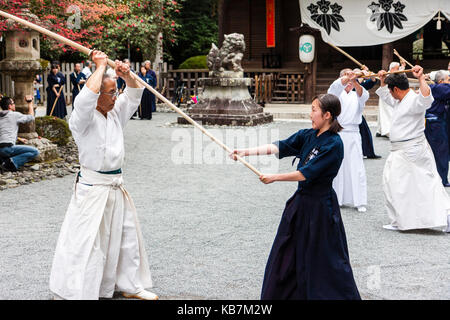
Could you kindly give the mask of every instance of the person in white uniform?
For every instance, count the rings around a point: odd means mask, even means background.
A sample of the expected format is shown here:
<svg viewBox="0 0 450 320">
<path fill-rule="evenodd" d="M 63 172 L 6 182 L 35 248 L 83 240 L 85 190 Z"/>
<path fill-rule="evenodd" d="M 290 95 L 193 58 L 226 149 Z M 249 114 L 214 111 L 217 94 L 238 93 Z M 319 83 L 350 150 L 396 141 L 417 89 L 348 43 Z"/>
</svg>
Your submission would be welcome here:
<svg viewBox="0 0 450 320">
<path fill-rule="evenodd" d="M 378 110 L 379 110 L 378 119 L 378 126 L 376 134 L 377 137 L 389 137 L 390 127 L 391 129 L 392 115 L 392 106 L 388 105 L 381 99 L 379 99 Z M 392 62 L 389 66 L 389 72 L 401 70 L 405 70 L 406 62 L 402 60 L 401 63 L 397 62 Z"/>
<path fill-rule="evenodd" d="M 381 83 L 376 92 L 380 99 L 393 107 L 392 122 L 390 134 L 391 152 L 386 161 L 383 173 L 383 188 L 390 224 L 382 227 L 392 230 L 404 230 L 441 227 L 447 225 L 446 232 L 450 232 L 450 198 L 445 190 L 437 170 L 433 154 L 424 134 L 425 124 L 425 112 L 431 105 L 434 100 L 429 86 L 426 82 L 422 67 L 416 65 L 413 69 L 413 74 L 419 81 L 419 94 L 409 88 L 409 83 L 405 74 L 392 74 L 386 77 L 386 73 L 383 69 L 378 73 Z"/>
<path fill-rule="evenodd" d="M 367 189 L 366 174 L 363 159 L 361 136 L 359 132 L 359 125 L 362 121 L 362 114 L 365 104 L 369 97 L 368 91 L 360 85 L 356 78 L 356 74 L 350 69 L 343 69 L 340 73 L 340 78 L 334 81 L 327 92 L 338 97 L 341 103 L 341 113 L 338 117 L 339 122 L 343 128 L 339 133 L 344 145 L 344 158 L 338 173 L 333 182 L 333 187 L 337 195 L 338 201 L 340 206 L 346 206 L 355 207 L 360 212 L 365 212 L 367 204 Z"/>
<path fill-rule="evenodd" d="M 126 81 L 127 87 L 124 93 L 118 97 L 116 81 L 105 74 L 107 63 L 107 55 L 99 51 L 93 51 L 92 58 L 97 67 L 75 100 L 75 108 L 69 120 L 69 125 L 78 148 L 81 168 L 77 176 L 74 193 L 72 197 L 58 238 L 50 276 L 50 289 L 55 295 L 55 299 L 87 299 L 112 298 L 115 291 L 120 292 L 126 297 L 148 300 L 159 299 L 155 294 L 146 290 L 152 286 L 152 282 L 147 257 L 135 207 L 130 196 L 123 186 L 122 167 L 124 156 L 124 144 L 123 129 L 128 121 L 139 105 L 143 91 L 142 86 L 131 77 L 129 66 L 116 60 L 115 72 Z"/>
</svg>

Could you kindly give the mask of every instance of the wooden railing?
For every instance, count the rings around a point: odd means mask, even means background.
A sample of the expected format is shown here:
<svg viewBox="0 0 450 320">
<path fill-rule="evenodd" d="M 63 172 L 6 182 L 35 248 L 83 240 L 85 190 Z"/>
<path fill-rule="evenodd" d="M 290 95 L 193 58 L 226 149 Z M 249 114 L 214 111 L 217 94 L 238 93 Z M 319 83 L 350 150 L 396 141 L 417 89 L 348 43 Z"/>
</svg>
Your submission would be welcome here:
<svg viewBox="0 0 450 320">
<path fill-rule="evenodd" d="M 273 102 L 296 103 L 304 103 L 304 73 L 293 70 L 267 69 L 249 69 L 244 71 L 244 77 L 252 78 L 252 83 L 249 90 L 253 98 L 259 103 Z M 178 70 L 171 70 L 161 73 L 161 77 L 160 90 L 169 100 L 173 98 L 175 93 L 175 84 L 177 78 L 184 83 L 184 91 L 183 100 L 187 99 L 191 96 L 198 95 L 200 89 L 198 79 L 208 77 L 208 69 L 180 69 Z"/>
</svg>

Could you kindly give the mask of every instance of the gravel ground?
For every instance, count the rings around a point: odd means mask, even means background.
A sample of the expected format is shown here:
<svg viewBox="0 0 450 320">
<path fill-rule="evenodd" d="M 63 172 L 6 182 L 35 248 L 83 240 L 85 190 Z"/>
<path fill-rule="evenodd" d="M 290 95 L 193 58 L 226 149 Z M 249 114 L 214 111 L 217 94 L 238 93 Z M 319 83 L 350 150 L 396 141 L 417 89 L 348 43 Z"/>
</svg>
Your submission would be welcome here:
<svg viewBox="0 0 450 320">
<path fill-rule="evenodd" d="M 135 202 L 144 236 L 154 284 L 153 290 L 163 299 L 259 299 L 265 265 L 285 203 L 297 188 L 295 183 L 261 184 L 256 175 L 239 163 L 233 163 L 220 148 L 206 139 L 201 143 L 202 136 L 194 128 L 170 125 L 176 121 L 176 114 L 155 113 L 152 121 L 131 120 L 125 132 L 126 154 L 124 169 L 125 183 Z M 381 176 L 385 160 L 389 152 L 389 141 L 383 138 L 374 138 L 376 152 L 384 158 L 377 160 L 365 160 L 368 182 L 368 210 L 364 214 L 350 208 L 343 208 L 342 212 L 354 275 L 363 299 L 450 299 L 450 282 L 449 235 L 436 230 L 399 232 L 384 230 L 381 225 L 389 223 L 385 210 L 381 182 Z M 50 299 L 52 296 L 48 288 L 49 273 L 57 238 L 71 194 L 74 175 L 0 191 L 0 275 L 0 299 Z M 310 122 L 277 122 L 254 129 L 234 128 L 210 128 L 228 145 L 241 147 L 269 142 L 286 137 L 301 128 L 309 128 Z M 289 159 L 279 161 L 269 156 L 252 163 L 263 172 L 287 172 L 293 169 Z M 241 138 L 232 138 L 235 133 L 240 133 Z"/>
</svg>

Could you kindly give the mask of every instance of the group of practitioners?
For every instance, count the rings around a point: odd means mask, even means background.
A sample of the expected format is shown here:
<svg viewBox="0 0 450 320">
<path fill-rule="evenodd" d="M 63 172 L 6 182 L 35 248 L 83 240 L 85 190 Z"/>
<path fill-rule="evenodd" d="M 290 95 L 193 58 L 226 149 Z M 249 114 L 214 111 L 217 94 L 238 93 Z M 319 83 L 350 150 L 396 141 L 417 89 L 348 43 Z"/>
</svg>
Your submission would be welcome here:
<svg viewBox="0 0 450 320">
<path fill-rule="evenodd" d="M 256 155 L 276 154 L 280 158 L 292 156 L 300 159 L 296 170 L 289 173 L 261 175 L 260 180 L 266 184 L 281 181 L 298 181 L 298 189 L 287 202 L 266 266 L 261 295 L 261 299 L 360 299 L 350 263 L 345 232 L 340 212 L 340 206 L 354 207 L 361 212 L 365 212 L 367 203 L 367 186 L 361 139 L 362 112 L 369 95 L 366 88 L 367 84 L 358 80 L 359 70 L 344 69 L 340 73 L 340 77 L 332 83 L 327 94 L 313 98 L 311 115 L 312 129 L 301 130 L 284 140 L 254 148 L 233 150 L 232 158 Z M 422 67 L 416 65 L 411 69 L 419 87 L 416 93 L 409 85 L 409 80 L 404 73 L 388 74 L 383 69 L 377 73 L 381 86 L 375 91 L 382 102 L 391 108 L 389 135 L 391 150 L 385 164 L 382 181 L 386 208 L 391 223 L 382 227 L 391 230 L 402 230 L 440 228 L 444 232 L 450 232 L 450 198 L 445 189 L 446 184 L 438 171 L 437 164 L 440 160 L 435 155 L 440 154 L 448 167 L 449 156 L 445 122 L 450 100 L 448 74 L 444 71 L 435 73 L 434 85 L 429 86 Z M 434 151 L 432 139 L 440 142 L 438 153 Z M 399 66 L 391 65 L 391 70 Z"/>
<path fill-rule="evenodd" d="M 289 157 L 299 158 L 297 168 L 290 173 L 262 174 L 259 179 L 266 184 L 281 181 L 298 182 L 298 188 L 286 204 L 266 266 L 261 295 L 261 299 L 361 299 L 352 271 L 344 226 L 340 211 L 342 205 L 352 206 L 363 212 L 367 207 L 366 182 L 360 128 L 364 106 L 369 96 L 364 83 L 360 83 L 357 70 L 344 69 L 330 87 L 329 92 L 313 98 L 310 116 L 313 128 L 300 130 L 286 139 L 253 148 L 232 150 L 231 158 L 273 154 L 280 158 Z M 74 102 L 74 110 L 69 120 L 69 125 L 79 149 L 80 169 L 57 243 L 50 276 L 50 288 L 56 299 L 87 299 L 110 298 L 118 291 L 125 297 L 149 300 L 159 299 L 156 294 L 148 290 L 152 285 L 151 273 L 135 206 L 123 183 L 122 170 L 124 155 L 123 128 L 137 110 L 144 93 L 142 85 L 130 76 L 130 65 L 117 60 L 114 73 L 125 81 L 122 95 L 112 72 L 107 72 L 107 56 L 102 52 L 93 50 L 92 59 L 97 67 L 81 89 Z M 411 69 L 419 85 L 418 93 L 409 88 L 408 78 L 403 74 L 386 75 L 384 69 L 377 73 L 381 85 L 376 92 L 383 101 L 392 108 L 392 122 L 389 134 L 392 148 L 383 173 L 383 186 L 390 223 L 389 228 L 399 230 L 445 227 L 448 233 L 450 201 L 437 170 L 433 153 L 425 136 L 425 116 L 436 100 L 419 65 Z"/>
<path fill-rule="evenodd" d="M 66 77 L 61 71 L 61 66 L 58 61 L 54 61 L 51 65 L 49 74 L 47 78 L 47 107 L 46 114 L 54 116 L 63 119 L 66 117 L 67 113 L 66 100 L 65 101 L 63 86 L 66 85 Z M 83 70 L 81 63 L 76 63 L 73 71 L 70 75 L 70 81 L 72 88 L 72 105 L 74 108 L 74 102 L 76 97 L 79 93 L 92 73 L 92 61 L 86 61 Z M 152 112 L 156 112 L 156 99 L 153 93 L 146 89 L 143 96 L 138 109 L 139 119 L 152 120 Z M 157 86 L 157 79 L 156 74 L 151 68 L 151 62 L 147 60 L 142 65 L 138 73 L 139 77 L 145 81 L 154 88 Z M 107 71 L 117 82 L 118 89 L 119 94 L 123 93 L 126 86 L 125 81 L 114 73 L 114 70 L 108 67 Z M 129 59 L 125 59 L 123 62 L 131 66 Z"/>
</svg>

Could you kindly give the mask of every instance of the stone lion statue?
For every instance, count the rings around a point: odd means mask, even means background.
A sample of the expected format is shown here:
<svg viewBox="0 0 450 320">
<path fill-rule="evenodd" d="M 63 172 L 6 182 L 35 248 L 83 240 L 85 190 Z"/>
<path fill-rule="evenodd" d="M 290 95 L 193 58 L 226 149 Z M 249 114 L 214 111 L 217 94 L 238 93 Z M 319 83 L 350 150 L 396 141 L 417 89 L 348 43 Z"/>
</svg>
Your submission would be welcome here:
<svg viewBox="0 0 450 320">
<path fill-rule="evenodd" d="M 238 72 L 243 72 L 243 67 L 242 69 L 241 63 L 245 49 L 245 43 L 243 34 L 234 33 L 228 35 L 224 35 L 224 41 L 222 46 L 219 51 L 217 46 L 213 43 L 207 58 L 207 63 L 210 70 L 213 76 L 218 76 L 223 75 L 225 71 Z"/>
</svg>

